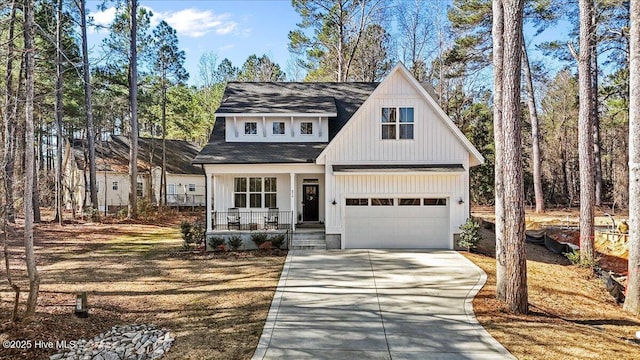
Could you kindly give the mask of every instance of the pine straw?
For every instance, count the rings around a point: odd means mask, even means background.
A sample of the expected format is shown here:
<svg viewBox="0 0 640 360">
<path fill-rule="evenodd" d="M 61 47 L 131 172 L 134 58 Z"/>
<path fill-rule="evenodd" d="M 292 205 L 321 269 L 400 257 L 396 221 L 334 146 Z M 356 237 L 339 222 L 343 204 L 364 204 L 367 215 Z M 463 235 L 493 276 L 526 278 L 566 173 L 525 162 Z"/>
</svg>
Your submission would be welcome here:
<svg viewBox="0 0 640 360">
<path fill-rule="evenodd" d="M 284 252 L 250 252 L 239 254 L 206 254 L 182 251 L 178 224 L 161 226 L 138 224 L 85 224 L 67 225 L 61 228 L 56 225 L 40 225 L 36 233 L 36 250 L 42 282 L 36 318 L 32 322 L 13 324 L 9 322 L 12 294 L 6 286 L 0 287 L 0 340 L 15 340 L 19 339 L 53 341 L 94 337 L 114 325 L 132 323 L 153 323 L 171 330 L 177 338 L 166 359 L 239 359 L 251 357 L 259 339 L 284 261 Z M 23 291 L 22 300 L 26 298 L 27 285 L 21 240 L 18 236 L 11 244 L 13 274 Z M 0 359 L 42 359 L 57 351 L 32 349 L 24 351 L 0 349 Z M 72 315 L 76 291 L 88 291 L 89 319 L 79 319 Z"/>
<path fill-rule="evenodd" d="M 514 315 L 509 313 L 503 304 L 495 299 L 495 270 L 494 249 L 495 239 L 493 233 L 483 229 L 481 232 L 484 238 L 479 249 L 481 254 L 465 253 L 464 255 L 484 270 L 488 276 L 487 282 L 473 301 L 474 310 L 479 321 L 489 332 L 495 338 L 519 359 L 640 359 L 640 345 L 634 343 L 633 339 L 636 331 L 640 331 L 640 319 L 624 313 L 621 308 L 605 290 L 600 280 L 594 277 L 590 271 L 570 265 L 564 257 L 549 252 L 542 246 L 527 244 L 527 269 L 530 310 L 529 315 Z"/>
</svg>

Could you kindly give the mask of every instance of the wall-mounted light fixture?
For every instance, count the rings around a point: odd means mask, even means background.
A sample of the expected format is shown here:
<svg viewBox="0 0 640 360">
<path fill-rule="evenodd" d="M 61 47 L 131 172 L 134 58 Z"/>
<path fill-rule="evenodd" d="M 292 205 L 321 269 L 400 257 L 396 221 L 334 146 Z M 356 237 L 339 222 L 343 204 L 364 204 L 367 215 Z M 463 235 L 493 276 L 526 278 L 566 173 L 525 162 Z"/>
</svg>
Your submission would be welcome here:
<svg viewBox="0 0 640 360">
<path fill-rule="evenodd" d="M 335 199 L 332 201 L 332 205 L 336 205 L 337 203 Z"/>
<path fill-rule="evenodd" d="M 464 202 L 463 198 L 461 198 L 458 200 L 458 204 L 463 204 Z"/>
</svg>

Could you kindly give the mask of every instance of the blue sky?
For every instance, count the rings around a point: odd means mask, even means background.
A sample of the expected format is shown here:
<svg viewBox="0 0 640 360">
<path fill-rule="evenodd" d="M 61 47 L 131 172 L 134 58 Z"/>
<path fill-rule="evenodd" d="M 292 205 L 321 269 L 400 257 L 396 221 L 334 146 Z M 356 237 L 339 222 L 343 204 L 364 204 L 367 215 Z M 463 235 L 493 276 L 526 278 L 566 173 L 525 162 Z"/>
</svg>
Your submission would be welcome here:
<svg viewBox="0 0 640 360">
<path fill-rule="evenodd" d="M 290 0 L 207 0 L 185 1 L 163 0 L 140 0 L 140 5 L 153 11 L 152 28 L 163 19 L 177 31 L 180 47 L 187 53 L 185 66 L 190 75 L 189 84 L 198 85 L 198 62 L 203 53 L 212 52 L 216 54 L 219 62 L 225 58 L 229 58 L 236 67 L 240 67 L 249 55 L 254 54 L 258 55 L 267 54 L 272 60 L 280 65 L 286 73 L 290 73 L 287 64 L 290 60 L 288 49 L 288 32 L 295 29 L 300 17 L 293 8 Z M 116 10 L 111 7 L 102 11 L 97 8 L 102 1 L 89 1 L 88 10 L 96 23 L 105 26 L 110 25 Z M 560 22 L 556 27 L 548 29 L 534 39 L 530 36 L 526 36 L 527 41 L 541 42 L 566 37 L 568 33 L 567 24 Z M 554 72 L 562 66 L 555 59 L 545 58 L 537 51 L 531 51 L 530 56 L 531 60 L 541 60 Z M 106 34 L 106 29 L 99 32 L 92 31 L 89 38 L 92 43 L 93 57 L 98 58 L 100 49 L 99 44 L 101 38 Z M 527 31 L 531 31 L 531 27 L 526 27 Z"/>
<path fill-rule="evenodd" d="M 241 1 L 199 0 L 201 1 L 140 0 L 140 6 L 150 9 L 154 13 L 152 28 L 163 19 L 177 31 L 180 47 L 187 53 L 185 66 L 190 75 L 189 83 L 198 84 L 198 63 L 202 54 L 208 52 L 216 53 L 219 61 L 227 57 L 235 66 L 240 67 L 249 55 L 254 54 L 260 55 L 266 54 L 274 61 L 282 66 L 285 71 L 289 58 L 287 33 L 294 29 L 300 18 L 291 5 L 290 0 L 269 1 L 265 0 Z M 98 25 L 110 25 L 116 10 L 112 8 L 101 11 L 97 8 L 101 1 L 90 1 L 88 5 L 88 11 Z M 99 41 L 104 35 L 104 29 L 100 33 L 92 32 L 90 36 L 93 46 L 94 57 L 99 51 Z"/>
</svg>

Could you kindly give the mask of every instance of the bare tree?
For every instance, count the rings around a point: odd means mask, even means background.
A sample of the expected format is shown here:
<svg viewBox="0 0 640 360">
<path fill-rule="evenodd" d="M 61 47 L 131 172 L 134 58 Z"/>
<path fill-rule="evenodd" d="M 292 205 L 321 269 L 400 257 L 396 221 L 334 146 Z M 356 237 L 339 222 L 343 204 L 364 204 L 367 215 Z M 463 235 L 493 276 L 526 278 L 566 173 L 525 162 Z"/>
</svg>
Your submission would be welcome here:
<svg viewBox="0 0 640 360">
<path fill-rule="evenodd" d="M 33 229 L 34 223 L 33 200 L 34 172 L 34 82 L 34 72 L 35 68 L 34 59 L 34 51 L 35 51 L 33 34 L 34 24 L 34 5 L 33 0 L 24 0 L 24 52 L 26 76 L 25 77 L 25 144 L 24 177 L 24 215 L 25 219 L 24 232 L 26 262 L 29 281 L 29 295 L 27 301 L 27 308 L 25 313 L 25 317 L 29 317 L 35 314 L 40 280 L 37 269 L 34 248 L 34 240 Z"/>
<path fill-rule="evenodd" d="M 637 315 L 640 314 L 640 0 L 631 0 L 630 7 L 630 34 L 629 75 L 630 102 L 629 107 L 629 213 L 630 219 L 629 236 L 628 277 L 627 294 L 623 309 Z"/>
<path fill-rule="evenodd" d="M 397 13 L 398 15 L 398 24 L 400 35 L 400 45 L 402 52 L 404 61 L 409 67 L 413 75 L 420 81 L 425 81 L 425 73 L 426 57 L 424 53 L 428 42 L 432 41 L 433 22 L 429 17 L 430 10 L 427 5 L 427 0 L 398 1 Z"/>
<path fill-rule="evenodd" d="M 542 185 L 542 164 L 540 146 L 539 123 L 532 76 L 530 64 L 526 47 L 523 40 L 522 58 L 524 81 L 527 92 L 527 104 L 531 125 L 532 149 L 533 175 L 534 191 L 536 206 L 536 213 L 544 212 L 544 197 Z"/>
<path fill-rule="evenodd" d="M 89 177 L 90 199 L 92 208 L 98 209 L 98 201 L 96 181 L 97 181 L 96 169 L 95 146 L 95 135 L 93 115 L 92 95 L 87 37 L 86 8 L 86 0 L 79 0 L 76 4 L 80 12 L 81 21 L 82 45 L 83 71 L 83 78 L 86 122 L 88 155 L 89 159 Z M 93 214 L 100 214 L 96 210 Z"/>
<path fill-rule="evenodd" d="M 592 125 L 592 103 L 593 99 L 592 95 L 591 60 L 591 48 L 592 26 L 593 0 L 579 0 L 580 32 L 580 45 L 578 59 L 579 93 L 578 145 L 580 174 L 580 258 L 584 261 L 591 261 L 594 257 L 594 203 L 595 203 L 593 146 Z"/>
<path fill-rule="evenodd" d="M 138 0 L 129 0 L 130 14 L 130 43 L 129 66 L 129 76 L 130 128 L 130 152 L 129 165 L 130 187 L 128 215 L 129 219 L 133 219 L 137 218 L 137 164 L 138 142 L 137 94 L 137 18 Z"/>
<path fill-rule="evenodd" d="M 504 24 L 510 24 L 504 27 L 503 36 L 503 46 L 502 107 L 502 138 L 503 142 L 502 155 L 502 167 L 504 191 L 503 205 L 504 209 L 504 243 L 505 249 L 507 278 L 506 291 L 506 304 L 513 313 L 528 313 L 528 296 L 526 266 L 526 258 L 524 216 L 524 197 L 521 140 L 521 90 L 520 85 L 521 73 L 523 10 L 524 0 L 503 0 Z"/>
<path fill-rule="evenodd" d="M 503 163 L 503 155 L 502 146 L 503 142 L 502 127 L 502 92 L 503 62 L 504 50 L 503 46 L 504 18 L 502 0 L 495 0 L 492 5 L 493 17 L 492 33 L 493 43 L 494 89 L 494 103 L 493 118 L 495 170 L 494 169 L 495 217 L 496 253 L 496 297 L 501 300 L 506 300 L 506 261 L 504 249 L 504 205 L 503 198 L 504 194 L 502 165 Z"/>
</svg>

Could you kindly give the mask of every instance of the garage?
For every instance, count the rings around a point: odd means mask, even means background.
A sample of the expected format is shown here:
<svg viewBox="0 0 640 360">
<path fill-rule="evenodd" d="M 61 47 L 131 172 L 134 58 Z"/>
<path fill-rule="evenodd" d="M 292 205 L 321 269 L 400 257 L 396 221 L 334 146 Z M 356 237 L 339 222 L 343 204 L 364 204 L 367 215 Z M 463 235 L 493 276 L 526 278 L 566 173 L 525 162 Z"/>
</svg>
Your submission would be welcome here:
<svg viewBox="0 0 640 360">
<path fill-rule="evenodd" d="M 353 249 L 364 248 L 388 248 L 417 249 L 432 248 L 447 249 L 451 248 L 449 199 L 444 197 L 416 197 L 408 198 L 378 197 L 374 198 L 350 197 L 345 200 L 345 248 Z"/>
</svg>

